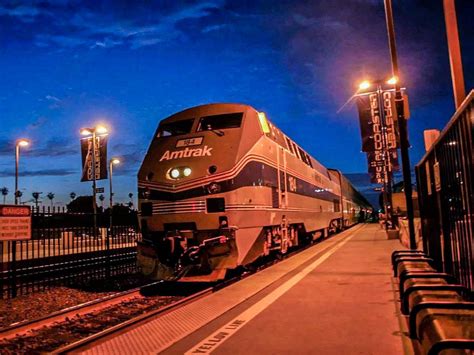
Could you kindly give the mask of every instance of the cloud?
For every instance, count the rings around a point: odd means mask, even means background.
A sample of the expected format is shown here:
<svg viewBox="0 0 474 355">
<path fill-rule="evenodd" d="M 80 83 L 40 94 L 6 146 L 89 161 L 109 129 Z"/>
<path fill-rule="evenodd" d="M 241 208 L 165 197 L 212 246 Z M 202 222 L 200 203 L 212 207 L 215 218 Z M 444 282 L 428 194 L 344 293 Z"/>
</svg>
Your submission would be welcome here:
<svg viewBox="0 0 474 355">
<path fill-rule="evenodd" d="M 39 116 L 34 122 L 30 123 L 27 127 L 27 131 L 31 131 L 36 130 L 43 126 L 47 123 L 48 119 L 46 117 L 42 116 Z"/>
<path fill-rule="evenodd" d="M 15 142 L 5 138 L 0 138 L 0 156 L 13 155 L 15 151 Z"/>
<path fill-rule="evenodd" d="M 80 152 L 79 143 L 75 141 L 73 143 L 71 140 L 64 137 L 53 137 L 49 139 L 43 144 L 38 147 L 32 146 L 27 152 L 25 149 L 25 154 L 32 157 L 52 157 L 67 156 L 77 154 Z"/>
<path fill-rule="evenodd" d="M 45 95 L 45 99 L 51 103 L 48 107 L 50 108 L 48 109 L 58 109 L 60 108 L 62 104 L 62 100 L 55 96 L 51 95 L 47 95 L 46 97 Z"/>
<path fill-rule="evenodd" d="M 293 19 L 296 24 L 308 28 L 319 28 L 324 27 L 329 28 L 333 30 L 342 30 L 348 28 L 348 24 L 343 22 L 332 19 L 328 16 L 318 17 L 311 17 L 299 14 L 294 14 Z"/>
<path fill-rule="evenodd" d="M 21 176 L 66 176 L 76 174 L 78 174 L 78 171 L 69 169 L 42 169 L 40 170 L 26 170 L 21 172 Z M 11 169 L 0 170 L 0 177 L 11 177 L 15 175 L 14 171 L 15 170 Z"/>
<path fill-rule="evenodd" d="M 200 31 L 203 33 L 207 33 L 211 32 L 218 31 L 228 26 L 225 24 L 218 24 L 216 25 L 210 25 L 205 27 Z"/>
<path fill-rule="evenodd" d="M 30 147 L 23 149 L 22 154 L 32 157 L 55 157 L 72 155 L 80 153 L 79 143 L 65 137 L 52 137 L 42 144 L 41 142 L 35 142 Z M 15 142 L 4 138 L 0 138 L 0 156 L 10 156 L 14 157 L 15 147 Z"/>
<path fill-rule="evenodd" d="M 0 16 L 8 16 L 18 18 L 22 22 L 26 23 L 30 23 L 34 21 L 36 17 L 40 14 L 40 10 L 33 5 L 20 5 L 16 6 L 12 4 L 4 3 L 0 8 Z"/>
<path fill-rule="evenodd" d="M 114 169 L 114 175 L 129 176 L 136 176 L 146 153 L 146 148 L 138 148 L 136 144 L 122 143 L 117 144 L 113 145 L 111 150 L 112 154 L 109 156 L 116 156 L 120 158 L 121 164 L 117 165 Z"/>
<path fill-rule="evenodd" d="M 50 95 L 46 95 L 46 97 L 45 98 L 50 101 L 55 102 L 60 102 L 62 101 L 58 98 L 54 96 Z"/>
<path fill-rule="evenodd" d="M 92 49 L 109 48 L 123 45 L 133 49 L 157 44 L 166 41 L 174 40 L 184 35 L 179 23 L 206 18 L 224 5 L 224 0 L 217 0 L 197 1 L 189 1 L 184 5 L 177 1 L 166 4 L 144 1 L 108 3 L 104 12 L 104 6 L 85 6 L 78 1 L 65 2 L 57 1 L 48 1 L 26 5 L 19 5 L 14 1 L 5 1 L 0 4 L 0 17 L 7 17 L 10 29 L 8 33 L 21 39 L 29 38 L 37 47 L 52 47 L 69 48 L 84 47 Z M 17 31 L 23 32 L 20 36 Z M 29 36 L 24 34 L 29 31 Z"/>
</svg>

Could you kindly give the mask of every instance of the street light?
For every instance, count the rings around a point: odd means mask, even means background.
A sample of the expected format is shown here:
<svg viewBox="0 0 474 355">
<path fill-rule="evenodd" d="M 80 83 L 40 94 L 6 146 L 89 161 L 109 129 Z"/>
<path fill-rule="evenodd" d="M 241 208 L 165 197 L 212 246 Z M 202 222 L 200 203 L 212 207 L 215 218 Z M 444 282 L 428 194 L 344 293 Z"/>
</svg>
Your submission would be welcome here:
<svg viewBox="0 0 474 355">
<path fill-rule="evenodd" d="M 340 113 L 348 104 L 352 102 L 353 99 L 357 97 L 362 93 L 370 88 L 373 84 L 377 83 L 378 84 L 382 84 L 382 81 L 380 81 L 372 82 L 368 80 L 363 80 L 365 81 L 360 82 L 356 91 L 352 96 L 348 98 L 346 102 L 337 110 L 337 113 Z M 394 85 L 398 82 L 395 76 L 385 81 L 385 83 L 390 85 Z"/>
<path fill-rule="evenodd" d="M 372 86 L 375 85 L 380 86 L 385 83 L 386 84 L 390 85 L 394 85 L 398 83 L 398 79 L 394 76 L 390 78 L 385 80 L 374 80 L 376 81 L 363 80 L 359 85 L 359 90 L 357 91 L 363 91 L 368 89 Z"/>
<path fill-rule="evenodd" d="M 369 81 L 365 80 L 363 81 L 359 84 L 359 90 L 367 90 L 371 85 L 371 83 Z"/>
<path fill-rule="evenodd" d="M 106 134 L 108 131 L 106 127 L 101 125 L 99 125 L 93 128 L 81 128 L 80 131 L 81 135 L 88 136 L 95 134 Z"/>
<path fill-rule="evenodd" d="M 400 141 L 400 149 L 402 160 L 403 179 L 404 185 L 409 230 L 410 244 L 410 249 L 416 249 L 416 240 L 414 222 L 414 213 L 412 197 L 411 175 L 409 153 L 408 151 L 409 147 L 407 125 L 404 109 L 404 102 L 400 85 L 397 81 L 394 86 L 395 94 L 395 101 Z M 390 0 L 384 0 L 384 4 L 388 38 L 392 68 L 392 73 L 394 77 L 399 78 L 398 57 L 395 40 L 395 31 L 393 18 L 392 1 Z M 454 8 L 454 2 L 444 1 L 444 5 L 451 3 Z"/>
<path fill-rule="evenodd" d="M 392 77 L 388 80 L 387 81 L 386 83 L 390 85 L 394 85 L 398 83 L 398 79 L 394 76 Z"/>
<path fill-rule="evenodd" d="M 15 205 L 17 205 L 19 201 L 18 179 L 18 171 L 19 163 L 20 151 L 20 147 L 27 147 L 30 143 L 30 141 L 22 138 L 17 140 L 15 146 Z"/>
<path fill-rule="evenodd" d="M 120 160 L 117 158 L 111 158 L 109 162 L 109 183 L 110 189 L 109 193 L 110 193 L 109 199 L 110 213 L 110 231 L 112 231 L 112 217 L 113 199 L 113 186 L 112 182 L 113 174 L 113 165 L 115 165 L 120 164 Z"/>
<path fill-rule="evenodd" d="M 109 183 L 110 189 L 109 194 L 110 192 L 109 201 L 110 204 L 109 209 L 109 230 L 106 236 L 107 263 L 106 274 L 107 279 L 110 278 L 110 238 L 113 234 L 112 233 L 113 209 L 113 186 L 112 182 L 113 176 L 113 165 L 116 165 L 120 163 L 120 160 L 117 158 L 112 158 L 109 162 Z"/>
<path fill-rule="evenodd" d="M 96 156 L 96 138 L 97 134 L 107 134 L 107 128 L 101 125 L 91 128 L 86 127 L 80 129 L 80 134 L 84 136 L 88 136 L 88 137 L 92 136 L 92 177 L 93 201 L 94 235 L 96 234 L 97 218 L 96 194 L 96 160 L 95 162 Z"/>
</svg>

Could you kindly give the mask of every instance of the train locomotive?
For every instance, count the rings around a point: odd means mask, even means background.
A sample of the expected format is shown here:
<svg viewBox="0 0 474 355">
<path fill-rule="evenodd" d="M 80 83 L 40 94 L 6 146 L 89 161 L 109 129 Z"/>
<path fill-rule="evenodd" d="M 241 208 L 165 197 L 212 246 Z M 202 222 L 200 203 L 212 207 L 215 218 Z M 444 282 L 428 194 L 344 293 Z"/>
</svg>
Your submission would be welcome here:
<svg viewBox="0 0 474 355">
<path fill-rule="evenodd" d="M 184 110 L 161 121 L 138 173 L 139 204 L 142 239 L 138 244 L 137 261 L 143 273 L 150 278 L 158 280 L 213 281 L 224 279 L 228 271 L 249 265 L 261 257 L 274 253 L 285 254 L 291 248 L 318 238 L 356 223 L 363 213 L 371 209 L 370 205 L 338 170 L 325 168 L 279 129 L 262 113 L 247 105 L 237 104 L 208 104 Z"/>
</svg>

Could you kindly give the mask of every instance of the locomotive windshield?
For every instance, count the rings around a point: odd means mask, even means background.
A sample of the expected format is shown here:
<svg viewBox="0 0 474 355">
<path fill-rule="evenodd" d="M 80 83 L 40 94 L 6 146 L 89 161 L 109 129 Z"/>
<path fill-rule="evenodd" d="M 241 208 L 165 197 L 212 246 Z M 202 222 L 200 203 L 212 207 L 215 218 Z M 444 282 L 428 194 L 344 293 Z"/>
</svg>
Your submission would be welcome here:
<svg viewBox="0 0 474 355">
<path fill-rule="evenodd" d="M 164 137 L 180 135 L 186 134 L 190 133 L 193 125 L 194 119 L 188 119 L 167 123 L 161 123 L 159 127 L 157 137 Z"/>
<path fill-rule="evenodd" d="M 241 124 L 243 113 L 232 113 L 228 114 L 224 114 L 208 116 L 202 117 L 199 122 L 198 131 L 215 130 L 227 129 L 232 128 L 240 128 Z"/>
</svg>

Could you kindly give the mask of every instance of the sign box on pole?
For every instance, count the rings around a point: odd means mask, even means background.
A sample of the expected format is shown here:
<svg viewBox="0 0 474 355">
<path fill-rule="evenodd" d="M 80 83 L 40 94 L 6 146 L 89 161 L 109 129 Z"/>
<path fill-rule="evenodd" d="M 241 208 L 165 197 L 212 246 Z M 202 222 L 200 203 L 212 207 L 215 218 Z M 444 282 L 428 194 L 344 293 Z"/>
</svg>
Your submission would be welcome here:
<svg viewBox="0 0 474 355">
<path fill-rule="evenodd" d="M 27 240 L 31 239 L 31 233 L 32 229 L 31 224 L 31 210 L 29 206 L 7 205 L 0 205 L 0 241 L 13 240 Z"/>
<path fill-rule="evenodd" d="M 375 151 L 373 152 L 367 152 L 368 170 L 369 174 L 370 173 L 374 172 L 376 167 L 384 166 L 387 163 L 384 159 L 384 155 L 383 151 Z M 400 167 L 398 160 L 398 155 L 396 150 L 392 150 L 388 152 L 388 156 L 390 159 L 390 171 L 398 171 Z"/>
<path fill-rule="evenodd" d="M 362 141 L 362 152 L 370 152 L 383 150 L 384 148 L 390 150 L 399 148 L 399 138 L 397 126 L 395 123 L 396 111 L 395 113 L 394 97 L 390 91 L 383 91 L 380 98 L 379 93 L 373 92 L 358 96 L 357 101 Z M 382 109 L 384 114 L 385 122 L 382 122 Z M 380 102 L 383 104 L 383 108 L 381 108 Z M 385 133 L 382 128 L 385 127 Z"/>
<path fill-rule="evenodd" d="M 95 163 L 95 180 L 107 179 L 107 140 L 108 136 L 104 135 L 100 136 L 96 136 Z M 92 173 L 92 161 L 93 141 L 92 137 L 90 137 L 81 139 L 81 144 L 82 166 L 83 166 L 81 182 L 94 180 Z"/>
</svg>

